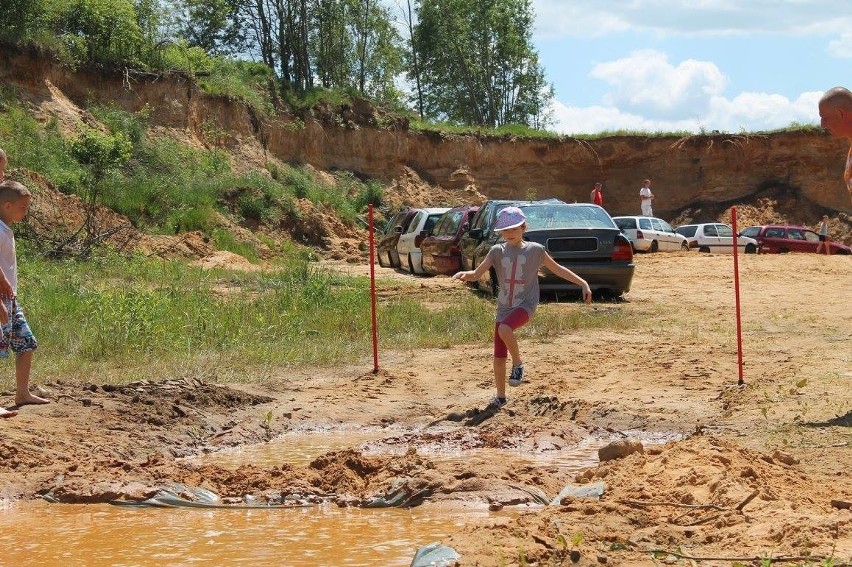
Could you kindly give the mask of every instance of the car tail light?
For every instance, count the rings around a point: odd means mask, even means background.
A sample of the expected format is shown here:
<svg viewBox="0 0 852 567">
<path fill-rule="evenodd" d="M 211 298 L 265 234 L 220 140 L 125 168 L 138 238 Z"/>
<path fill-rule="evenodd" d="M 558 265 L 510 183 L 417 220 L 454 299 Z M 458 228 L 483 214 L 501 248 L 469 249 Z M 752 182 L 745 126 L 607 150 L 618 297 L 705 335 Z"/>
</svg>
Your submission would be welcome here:
<svg viewBox="0 0 852 567">
<path fill-rule="evenodd" d="M 644 239 L 644 236 L 641 230 L 637 230 L 636 234 L 636 238 L 639 239 Z"/>
<path fill-rule="evenodd" d="M 697 240 L 689 240 L 688 242 L 689 248 L 696 248 L 698 247 L 698 243 Z"/>
<path fill-rule="evenodd" d="M 633 250 L 630 241 L 621 235 L 618 235 L 615 240 L 611 256 L 611 261 L 633 261 Z"/>
</svg>

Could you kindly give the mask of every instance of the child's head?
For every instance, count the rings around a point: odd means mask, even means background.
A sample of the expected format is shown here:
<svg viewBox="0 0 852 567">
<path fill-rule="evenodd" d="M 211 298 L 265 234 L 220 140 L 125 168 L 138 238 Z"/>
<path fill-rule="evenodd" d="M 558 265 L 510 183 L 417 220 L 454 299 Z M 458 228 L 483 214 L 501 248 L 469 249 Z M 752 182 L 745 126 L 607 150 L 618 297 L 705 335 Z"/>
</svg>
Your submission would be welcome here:
<svg viewBox="0 0 852 567">
<path fill-rule="evenodd" d="M 520 208 L 512 206 L 504 208 L 498 212 L 494 230 L 500 232 L 517 228 L 525 228 L 525 224 L 526 218 L 524 213 Z"/>
<path fill-rule="evenodd" d="M 27 215 L 32 198 L 32 193 L 23 184 L 11 180 L 7 180 L 0 183 L 0 219 L 8 225 L 20 221 Z"/>
<path fill-rule="evenodd" d="M 5 170 L 7 166 L 8 160 L 7 156 L 4 150 L 0 147 L 0 181 L 1 183 L 4 179 Z"/>
</svg>

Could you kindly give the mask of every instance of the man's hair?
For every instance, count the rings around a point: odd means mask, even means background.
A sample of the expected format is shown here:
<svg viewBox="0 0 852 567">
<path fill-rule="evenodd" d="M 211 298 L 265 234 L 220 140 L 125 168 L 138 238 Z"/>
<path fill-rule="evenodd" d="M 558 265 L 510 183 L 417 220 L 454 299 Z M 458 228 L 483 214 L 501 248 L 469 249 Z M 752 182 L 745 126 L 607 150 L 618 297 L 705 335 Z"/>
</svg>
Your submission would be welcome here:
<svg viewBox="0 0 852 567">
<path fill-rule="evenodd" d="M 19 182 L 11 180 L 7 180 L 0 183 L 0 205 L 9 202 L 15 202 L 24 197 L 32 197 L 32 194 L 28 188 Z"/>
<path fill-rule="evenodd" d="M 819 102 L 820 106 L 824 104 L 836 108 L 840 108 L 846 110 L 852 110 L 852 92 L 843 87 L 835 87 L 825 92 Z"/>
</svg>

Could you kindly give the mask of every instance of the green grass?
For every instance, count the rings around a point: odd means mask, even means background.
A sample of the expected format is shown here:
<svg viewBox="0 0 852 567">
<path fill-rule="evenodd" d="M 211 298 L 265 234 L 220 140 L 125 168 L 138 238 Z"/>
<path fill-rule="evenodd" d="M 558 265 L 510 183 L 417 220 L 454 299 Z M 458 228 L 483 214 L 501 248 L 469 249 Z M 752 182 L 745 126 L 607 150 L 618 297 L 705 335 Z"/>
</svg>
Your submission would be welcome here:
<svg viewBox="0 0 852 567">
<path fill-rule="evenodd" d="M 72 377 L 105 382 L 125 382 L 140 378 L 159 379 L 180 376 L 199 376 L 217 380 L 257 381 L 287 367 L 339 365 L 370 357 L 371 349 L 371 323 L 368 280 L 320 271 L 302 254 L 290 254 L 274 272 L 250 273 L 198 269 L 181 262 L 138 257 L 100 256 L 86 262 L 44 260 L 23 246 L 20 259 L 21 299 L 40 346 L 34 361 L 34 380 L 42 381 Z M 488 347 L 492 341 L 494 302 L 473 293 L 450 294 L 439 308 L 427 308 L 414 298 L 398 299 L 379 305 L 378 316 L 381 349 L 455 348 L 471 344 Z M 630 326 L 621 309 L 615 306 L 592 310 L 576 304 L 545 304 L 524 332 L 524 340 L 539 340 L 586 328 Z M 13 377 L 10 370 L 0 381 L 8 387 Z"/>
</svg>

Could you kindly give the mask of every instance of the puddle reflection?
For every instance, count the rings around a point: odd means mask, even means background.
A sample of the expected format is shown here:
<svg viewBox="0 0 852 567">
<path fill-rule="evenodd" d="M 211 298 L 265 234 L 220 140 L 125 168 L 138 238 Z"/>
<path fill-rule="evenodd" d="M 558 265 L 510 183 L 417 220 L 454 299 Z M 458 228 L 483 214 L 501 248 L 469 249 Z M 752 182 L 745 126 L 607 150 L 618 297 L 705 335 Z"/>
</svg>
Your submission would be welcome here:
<svg viewBox="0 0 852 567">
<path fill-rule="evenodd" d="M 268 510 L 129 509 L 105 505 L 66 505 L 28 502 L 0 508 L 0 544 L 3 550 L 2 565 L 108 565 L 112 566 L 255 565 L 286 565 L 296 567 L 343 566 L 408 566 L 418 547 L 434 541 L 441 541 L 465 524 L 488 518 L 490 512 L 428 505 L 409 510 L 391 509 L 370 510 L 325 506 L 304 509 Z"/>
</svg>

